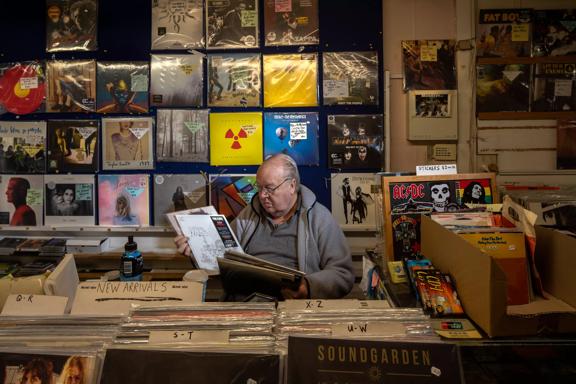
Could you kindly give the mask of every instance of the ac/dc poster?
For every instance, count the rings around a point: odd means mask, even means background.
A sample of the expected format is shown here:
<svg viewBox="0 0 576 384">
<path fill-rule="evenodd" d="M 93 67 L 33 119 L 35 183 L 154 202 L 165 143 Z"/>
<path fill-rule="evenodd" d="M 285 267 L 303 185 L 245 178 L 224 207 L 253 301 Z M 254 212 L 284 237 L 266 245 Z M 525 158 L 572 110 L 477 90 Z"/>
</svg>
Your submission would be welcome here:
<svg viewBox="0 0 576 384">
<path fill-rule="evenodd" d="M 381 169 L 383 166 L 383 119 L 381 115 L 328 115 L 328 164 L 330 168 L 351 169 Z"/>
<path fill-rule="evenodd" d="M 48 120 L 47 125 L 47 169 L 49 173 L 95 173 L 98 169 L 99 148 L 98 131 L 98 120 Z"/>
<path fill-rule="evenodd" d="M 47 0 L 46 5 L 46 52 L 71 51 L 95 51 L 97 47 L 98 0 Z"/>
<path fill-rule="evenodd" d="M 378 79 L 378 61 L 377 52 L 326 52 L 323 56 L 323 105 L 345 105 L 349 104 L 358 105 L 377 105 L 379 84 Z"/>
<path fill-rule="evenodd" d="M 157 161 L 207 163 L 209 160 L 209 145 L 208 141 L 209 137 L 209 110 L 203 109 L 198 110 L 186 109 L 157 109 L 156 149 Z"/>
<path fill-rule="evenodd" d="M 576 9 L 550 9 L 546 10 L 534 10 L 534 26 L 532 50 L 532 56 L 553 56 L 576 55 Z"/>
<path fill-rule="evenodd" d="M 0 173 L 44 173 L 46 168 L 46 121 L 0 121 Z"/>
<path fill-rule="evenodd" d="M 317 112 L 269 112 L 264 114 L 264 158 L 280 153 L 286 154 L 293 158 L 298 165 L 315 166 L 319 165 L 319 124 Z"/>
<path fill-rule="evenodd" d="M 394 214 L 391 214 L 391 226 L 394 257 L 397 260 L 402 260 L 406 258 L 410 259 L 414 258 L 415 255 L 420 253 L 421 247 L 420 224 L 421 226 L 421 213 L 404 213 Z"/>
<path fill-rule="evenodd" d="M 207 48 L 254 48 L 259 47 L 259 39 L 258 0 L 231 0 L 227 1 L 217 0 L 206 0 L 206 34 Z"/>
<path fill-rule="evenodd" d="M 7 63 L 0 64 L 0 115 L 4 110 L 16 114 L 21 115 L 38 112 L 43 112 L 45 109 L 45 96 L 46 92 L 45 73 L 44 65 L 37 61 L 28 61 L 30 62 Z"/>
<path fill-rule="evenodd" d="M 530 56 L 531 41 L 531 25 L 532 9 L 481 9 L 479 15 L 478 32 L 477 45 L 477 57 L 525 57 Z"/>
<path fill-rule="evenodd" d="M 456 89 L 455 45 L 455 40 L 408 40 L 401 43 L 402 47 L 404 78 L 404 91 L 413 90 L 439 90 Z"/>
<path fill-rule="evenodd" d="M 228 221 L 232 221 L 240 212 L 252 200 L 253 196 L 257 194 L 256 182 L 256 178 L 255 174 L 231 175 L 233 174 L 223 174 L 221 175 L 210 175 L 209 181 L 210 187 L 209 204 L 213 206 L 219 214 L 225 215 Z"/>
<path fill-rule="evenodd" d="M 535 64 L 535 68 L 533 94 L 533 100 L 531 106 L 531 111 L 555 112 L 572 111 L 576 111 L 576 59 L 574 63 L 553 63 Z"/>
<path fill-rule="evenodd" d="M 204 47 L 203 0 L 154 0 L 152 3 L 152 25 L 151 50 L 158 50 L 171 49 L 178 50 L 184 50 Z"/>
<path fill-rule="evenodd" d="M 309 337 L 296 337 L 290 336 L 288 342 L 288 353 L 287 384 L 305 384 L 369 383 L 461 383 L 461 370 L 459 362 L 457 346 L 454 344 L 438 342 L 403 342 L 386 340 L 344 339 Z"/>
<path fill-rule="evenodd" d="M 272 384 L 278 383 L 280 378 L 280 355 L 270 354 L 238 352 L 234 353 L 229 352 L 186 351 L 174 350 L 108 349 L 104 360 L 100 382 L 110 384 L 174 383 L 184 383 L 207 384 L 221 383 Z"/>
<path fill-rule="evenodd" d="M 318 0 L 264 0 L 264 10 L 265 46 L 306 45 L 319 44 L 319 31 Z"/>
<path fill-rule="evenodd" d="M 149 64 L 146 62 L 97 62 L 97 112 L 102 113 L 148 113 Z"/>
<path fill-rule="evenodd" d="M 46 112 L 91 112 L 95 111 L 96 103 L 96 62 L 93 60 L 73 60 L 71 61 L 48 61 L 46 69 L 48 82 L 47 91 Z"/>
<path fill-rule="evenodd" d="M 224 54 L 218 54 L 208 55 L 208 106 L 235 107 L 257 107 L 261 105 L 261 55 L 257 53 L 228 53 Z"/>
<path fill-rule="evenodd" d="M 576 120 L 558 120 L 557 137 L 557 169 L 576 169 Z"/>
<path fill-rule="evenodd" d="M 509 64 L 505 65 L 495 64 L 481 64 L 477 65 L 476 108 L 477 112 L 494 112 L 509 111 L 520 112 L 529 110 L 530 77 L 531 67 L 527 64 Z"/>
</svg>

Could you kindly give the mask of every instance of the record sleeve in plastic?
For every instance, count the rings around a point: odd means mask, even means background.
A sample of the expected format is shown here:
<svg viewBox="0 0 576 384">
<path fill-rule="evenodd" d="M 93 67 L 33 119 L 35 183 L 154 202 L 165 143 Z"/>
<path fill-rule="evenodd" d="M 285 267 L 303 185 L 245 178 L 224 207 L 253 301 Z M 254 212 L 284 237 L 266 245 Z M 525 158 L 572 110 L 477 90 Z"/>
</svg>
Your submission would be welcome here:
<svg viewBox="0 0 576 384">
<path fill-rule="evenodd" d="M 149 65 L 148 62 L 109 62 L 99 61 L 97 64 L 97 81 L 98 85 L 97 94 L 97 113 L 129 113 L 136 114 L 148 112 Z"/>
<path fill-rule="evenodd" d="M 0 173 L 44 173 L 46 169 L 46 121 L 0 121 Z"/>
<path fill-rule="evenodd" d="M 208 163 L 209 159 L 209 110 L 173 109 L 157 109 L 156 150 L 156 155 L 157 161 Z"/>
<path fill-rule="evenodd" d="M 262 0 L 264 4 L 264 26 L 265 46 L 271 46 L 308 45 L 319 44 L 319 31 L 318 0 Z"/>
<path fill-rule="evenodd" d="M 296 161 L 297 165 L 318 166 L 319 162 L 319 121 L 317 112 L 269 112 L 264 114 L 264 158 L 281 153 L 288 155 Z"/>
<path fill-rule="evenodd" d="M 97 51 L 98 1 L 99 0 L 46 0 L 46 52 L 73 51 Z"/>
<path fill-rule="evenodd" d="M 94 112 L 96 107 L 96 64 L 95 60 L 73 60 L 69 61 L 48 61 L 46 69 L 47 75 L 47 89 L 46 112 Z"/>
<path fill-rule="evenodd" d="M 152 5 L 151 50 L 162 50 L 166 49 L 177 50 L 183 50 L 199 48 L 204 48 L 203 0 L 183 0 L 179 1 L 169 0 L 153 0 Z"/>
<path fill-rule="evenodd" d="M 305 53 L 301 54 L 268 54 L 263 56 L 264 107 L 312 107 L 318 105 L 318 65 L 316 53 Z"/>
<path fill-rule="evenodd" d="M 222 53 L 208 55 L 208 106 L 239 107 L 257 107 L 261 105 L 261 55 L 257 53 Z"/>
<path fill-rule="evenodd" d="M 242 0 L 234 1 L 206 0 L 206 37 L 208 49 L 217 48 L 256 48 L 260 46 L 259 37 L 259 25 L 258 0 Z"/>
<path fill-rule="evenodd" d="M 45 108 L 46 86 L 44 65 L 39 62 L 33 61 L 32 62 L 10 63 L 0 64 L 0 99 L 1 115 L 5 111 L 20 115 L 38 112 L 43 112 Z"/>
<path fill-rule="evenodd" d="M 165 55 L 153 54 L 151 60 L 150 105 L 160 107 L 179 107 L 202 106 L 203 102 L 203 56 L 200 54 Z"/>
<path fill-rule="evenodd" d="M 98 120 L 48 120 L 47 125 L 47 169 L 48 173 L 94 173 L 98 170 L 99 148 L 100 148 L 98 130 L 99 132 L 99 124 Z"/>
</svg>

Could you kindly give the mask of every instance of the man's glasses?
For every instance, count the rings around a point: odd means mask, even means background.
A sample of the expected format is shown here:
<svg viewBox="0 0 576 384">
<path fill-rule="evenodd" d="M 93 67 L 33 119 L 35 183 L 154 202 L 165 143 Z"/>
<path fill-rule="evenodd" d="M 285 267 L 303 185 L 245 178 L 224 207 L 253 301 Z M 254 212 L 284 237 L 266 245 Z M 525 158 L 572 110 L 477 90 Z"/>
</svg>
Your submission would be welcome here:
<svg viewBox="0 0 576 384">
<path fill-rule="evenodd" d="M 256 183 L 256 188 L 258 189 L 259 193 L 262 193 L 270 196 L 274 194 L 276 190 L 282 186 L 286 181 L 294 179 L 291 177 L 286 177 L 282 182 L 277 185 L 273 187 L 264 186 L 260 186 Z"/>
</svg>

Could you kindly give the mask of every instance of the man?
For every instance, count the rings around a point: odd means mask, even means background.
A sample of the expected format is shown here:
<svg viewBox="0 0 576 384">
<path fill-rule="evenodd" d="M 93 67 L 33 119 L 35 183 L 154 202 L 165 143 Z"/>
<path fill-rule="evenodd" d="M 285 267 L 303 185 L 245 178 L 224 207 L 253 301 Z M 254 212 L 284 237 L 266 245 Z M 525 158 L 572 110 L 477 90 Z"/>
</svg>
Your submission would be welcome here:
<svg viewBox="0 0 576 384">
<path fill-rule="evenodd" d="M 284 154 L 277 154 L 264 161 L 258 170 L 256 178 L 258 193 L 231 224 L 245 252 L 260 258 L 290 267 L 297 268 L 307 274 L 297 290 L 283 289 L 281 293 L 282 297 L 288 299 L 323 298 L 339 298 L 345 296 L 352 289 L 354 278 L 350 251 L 343 233 L 328 209 L 317 202 L 314 193 L 306 187 L 301 185 L 297 166 L 292 158 Z M 180 236 L 175 239 L 179 252 L 190 255 L 185 236 Z"/>
<path fill-rule="evenodd" d="M 10 221 L 10 226 L 23 226 L 27 225 L 36 226 L 36 218 L 35 213 L 31 207 L 26 204 L 27 194 L 29 188 L 30 190 L 30 184 L 27 179 L 19 177 L 11 177 L 6 190 L 7 202 L 14 204 L 15 210 Z"/>
</svg>

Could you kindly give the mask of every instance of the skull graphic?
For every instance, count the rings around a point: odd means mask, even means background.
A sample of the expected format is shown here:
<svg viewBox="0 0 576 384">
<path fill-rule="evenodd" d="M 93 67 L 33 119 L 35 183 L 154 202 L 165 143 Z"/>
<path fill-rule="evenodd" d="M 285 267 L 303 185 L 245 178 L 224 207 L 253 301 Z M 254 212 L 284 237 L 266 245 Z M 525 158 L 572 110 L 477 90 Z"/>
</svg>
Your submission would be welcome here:
<svg viewBox="0 0 576 384">
<path fill-rule="evenodd" d="M 450 201 L 450 189 L 448 183 L 442 183 L 440 184 L 436 184 L 431 186 L 431 196 L 433 201 L 434 211 L 439 212 L 445 212 L 447 205 Z"/>
</svg>

